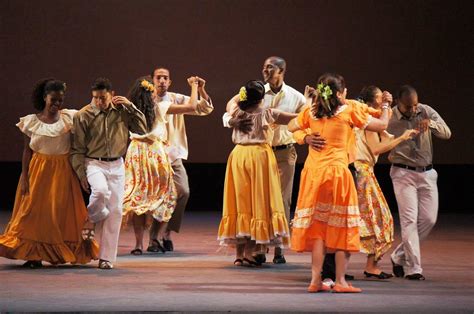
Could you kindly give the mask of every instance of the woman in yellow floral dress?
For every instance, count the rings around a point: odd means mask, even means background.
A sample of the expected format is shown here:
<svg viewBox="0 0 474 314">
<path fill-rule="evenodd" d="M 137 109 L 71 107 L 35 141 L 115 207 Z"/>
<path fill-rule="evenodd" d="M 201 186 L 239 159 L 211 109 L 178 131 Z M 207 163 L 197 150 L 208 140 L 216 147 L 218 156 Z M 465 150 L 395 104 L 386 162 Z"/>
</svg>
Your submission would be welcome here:
<svg viewBox="0 0 474 314">
<path fill-rule="evenodd" d="M 366 277 L 374 277 L 380 279 L 387 279 L 393 277 L 393 275 L 382 271 L 378 268 L 378 263 L 386 252 L 391 248 L 393 241 L 393 219 L 390 210 L 376 178 L 374 172 L 374 167 L 380 154 L 387 152 L 402 142 L 411 139 L 412 135 L 416 134 L 417 130 L 406 130 L 400 137 L 396 138 L 386 132 L 374 132 L 362 129 L 356 129 L 356 159 L 354 163 L 356 170 L 356 176 L 359 207 L 361 218 L 359 230 L 360 234 L 361 252 L 368 255 L 364 273 Z M 372 108 L 379 109 L 383 103 L 383 93 L 377 86 L 368 86 L 361 91 L 360 100 L 367 104 Z"/>
<path fill-rule="evenodd" d="M 160 223 L 158 232 L 160 236 L 166 228 L 167 223 L 170 219 L 176 205 L 177 194 L 173 179 L 173 171 L 166 150 L 167 140 L 166 123 L 166 114 L 181 114 L 195 111 L 197 104 L 198 91 L 197 93 L 198 81 L 195 77 L 188 78 L 188 83 L 192 88 L 190 100 L 185 104 L 177 105 L 170 102 L 162 102 L 158 105 L 154 100 L 153 95 L 155 90 L 153 85 L 147 77 L 136 80 L 129 94 L 129 98 L 146 117 L 149 132 L 144 135 L 132 134 L 125 160 L 125 191 L 123 211 L 127 221 L 133 223 L 136 240 L 135 248 L 130 253 L 134 255 L 141 255 L 143 251 L 143 239 L 145 227 L 154 219 Z M 152 240 L 157 248 L 164 253 L 164 247 L 156 240 Z"/>
<path fill-rule="evenodd" d="M 324 74 L 318 80 L 318 86 L 317 90 L 307 87 L 305 92 L 308 102 L 308 107 L 302 112 L 289 125 L 290 131 L 311 129 L 312 133 L 318 133 L 327 141 L 325 146 L 320 152 L 309 147 L 309 153 L 302 172 L 297 206 L 292 226 L 292 238 L 291 245 L 292 249 L 299 252 L 308 251 L 312 252 L 312 279 L 307 292 L 314 292 L 330 290 L 321 281 L 321 270 L 325 253 L 335 253 L 336 269 L 336 283 L 333 288 L 333 292 L 361 292 L 361 289 L 353 287 L 345 281 L 345 272 L 351 252 L 358 252 L 360 248 L 359 227 L 359 215 L 357 193 L 353 178 L 348 168 L 349 160 L 349 154 L 353 149 L 353 127 L 378 131 L 382 131 L 387 127 L 389 107 L 384 104 L 380 119 L 374 118 L 369 115 L 368 106 L 355 101 L 346 99 L 347 90 L 342 76 L 334 74 Z"/>
</svg>

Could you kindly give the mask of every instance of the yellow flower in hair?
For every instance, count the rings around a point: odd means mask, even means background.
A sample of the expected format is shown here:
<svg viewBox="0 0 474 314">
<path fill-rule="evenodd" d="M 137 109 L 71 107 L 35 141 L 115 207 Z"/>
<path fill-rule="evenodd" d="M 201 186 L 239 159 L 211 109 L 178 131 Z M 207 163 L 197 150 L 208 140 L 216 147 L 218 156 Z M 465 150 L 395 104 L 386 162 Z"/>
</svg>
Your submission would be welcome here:
<svg viewBox="0 0 474 314">
<path fill-rule="evenodd" d="M 242 101 L 246 101 L 247 99 L 247 92 L 245 87 L 241 87 L 240 91 L 239 92 L 239 100 Z"/>
<path fill-rule="evenodd" d="M 146 80 L 142 80 L 141 85 L 141 87 L 150 92 L 153 92 L 155 89 L 153 84 Z"/>
</svg>

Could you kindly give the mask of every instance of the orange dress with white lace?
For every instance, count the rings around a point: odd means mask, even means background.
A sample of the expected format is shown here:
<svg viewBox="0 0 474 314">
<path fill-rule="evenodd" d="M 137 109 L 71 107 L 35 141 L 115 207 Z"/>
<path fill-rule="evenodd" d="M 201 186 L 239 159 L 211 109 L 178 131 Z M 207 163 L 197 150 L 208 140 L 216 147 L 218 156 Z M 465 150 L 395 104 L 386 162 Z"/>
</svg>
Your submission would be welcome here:
<svg viewBox="0 0 474 314">
<path fill-rule="evenodd" d="M 346 104 L 340 107 L 334 116 L 330 118 L 325 117 L 318 119 L 313 117 L 309 107 L 300 113 L 296 120 L 301 129 L 310 128 L 312 133 L 319 132 L 326 141 L 326 147 L 320 152 L 310 148 L 301 177 L 299 193 L 296 211 L 292 224 L 291 248 L 299 252 L 311 251 L 315 240 L 320 239 L 324 241 L 325 247 L 329 249 L 356 252 L 360 250 L 358 198 L 354 180 L 348 167 L 350 153 L 353 149 L 353 128 L 357 127 L 362 129 L 366 127 L 370 119 L 368 106 L 353 100 L 346 100 Z"/>
</svg>

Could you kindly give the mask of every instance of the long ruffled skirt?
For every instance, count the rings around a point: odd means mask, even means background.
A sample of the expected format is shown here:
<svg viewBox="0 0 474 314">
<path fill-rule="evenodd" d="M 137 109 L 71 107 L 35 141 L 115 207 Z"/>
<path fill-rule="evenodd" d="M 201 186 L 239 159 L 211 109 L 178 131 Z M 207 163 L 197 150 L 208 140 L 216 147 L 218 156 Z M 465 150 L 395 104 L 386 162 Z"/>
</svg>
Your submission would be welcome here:
<svg viewBox="0 0 474 314">
<path fill-rule="evenodd" d="M 87 216 L 87 210 L 83 199 L 79 182 L 69 162 L 69 155 L 46 155 L 34 152 L 29 167 L 29 194 L 22 196 L 20 182 L 17 189 L 12 217 L 3 235 L 0 236 L 0 256 L 13 259 L 44 261 L 54 264 L 69 263 L 85 264 L 92 260 L 98 258 L 98 247 L 96 241 L 82 241 L 81 231 Z"/>
<path fill-rule="evenodd" d="M 265 144 L 256 145 L 237 145 L 231 153 L 228 160 L 224 188 L 223 216 L 219 226 L 218 239 L 223 245 L 242 243 L 250 239 L 259 244 L 273 245 L 283 247 L 289 243 L 289 230 L 284 208 L 277 162 L 270 146 Z"/>
</svg>

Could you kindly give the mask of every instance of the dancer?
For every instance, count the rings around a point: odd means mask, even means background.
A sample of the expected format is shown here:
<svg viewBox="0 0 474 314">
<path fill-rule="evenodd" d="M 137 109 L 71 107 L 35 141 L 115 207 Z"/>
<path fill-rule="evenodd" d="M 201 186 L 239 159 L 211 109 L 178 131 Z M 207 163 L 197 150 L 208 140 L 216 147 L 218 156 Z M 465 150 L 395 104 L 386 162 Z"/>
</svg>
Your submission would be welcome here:
<svg viewBox="0 0 474 314">
<path fill-rule="evenodd" d="M 312 280 L 307 292 L 316 292 L 331 289 L 321 283 L 321 270 L 324 258 L 325 252 L 335 253 L 336 267 L 336 283 L 333 288 L 333 292 L 361 292 L 361 289 L 353 287 L 345 281 L 345 272 L 351 252 L 358 252 L 360 248 L 358 227 L 359 221 L 359 213 L 357 205 L 357 194 L 352 176 L 348 168 L 351 138 L 353 137 L 353 127 L 365 128 L 375 131 L 382 131 L 387 127 L 389 107 L 386 103 L 382 106 L 382 114 L 380 119 L 371 117 L 368 112 L 368 107 L 355 101 L 347 100 L 346 95 L 347 91 L 343 77 L 335 74 L 324 74 L 318 80 L 318 87 L 316 91 L 307 86 L 305 94 L 309 106 L 289 124 L 289 131 L 303 130 L 309 128 L 314 132 L 319 132 L 326 141 L 326 147 L 319 152 L 310 148 L 309 153 L 302 172 L 297 207 L 292 227 L 292 249 L 299 252 L 306 251 L 312 251 Z"/>
<path fill-rule="evenodd" d="M 236 245 L 236 258 L 234 264 L 238 266 L 258 266 L 262 264 L 252 256 L 255 251 L 264 252 L 266 244 L 281 247 L 288 243 L 289 231 L 284 209 L 277 163 L 274 153 L 270 145 L 273 135 L 272 124 L 286 124 L 297 115 L 270 108 L 265 108 L 262 101 L 265 94 L 265 88 L 262 82 L 253 80 L 242 87 L 239 94 L 238 107 L 234 108 L 231 116 L 243 119 L 252 119 L 252 129 L 247 133 L 234 128 L 232 138 L 235 146 L 228 159 L 224 189 L 223 216 L 219 226 L 218 239 L 222 245 Z"/>
<path fill-rule="evenodd" d="M 197 106 L 198 86 L 199 80 L 194 77 L 188 78 L 188 83 L 192 87 L 191 96 L 188 103 L 179 105 L 163 101 L 158 104 L 154 104 L 153 95 L 155 89 L 154 85 L 146 77 L 136 80 L 129 94 L 129 98 L 140 111 L 144 113 L 148 125 L 147 133 L 143 135 L 132 134 L 125 161 L 125 192 L 123 209 L 126 220 L 133 222 L 136 240 L 135 248 L 130 253 L 134 255 L 141 255 L 143 251 L 143 236 L 145 227 L 150 218 L 157 221 L 158 227 L 158 238 L 161 239 L 174 210 L 177 196 L 175 185 L 173 181 L 173 172 L 166 148 L 167 144 L 166 114 L 178 114 L 194 112 Z M 163 245 L 155 239 L 151 239 L 153 243 L 161 252 L 165 252 Z"/>
<path fill-rule="evenodd" d="M 361 219 L 361 224 L 359 228 L 360 235 L 361 251 L 367 255 L 367 261 L 364 273 L 366 277 L 374 277 L 380 279 L 387 279 L 393 277 L 393 275 L 382 271 L 378 268 L 378 263 L 387 251 L 391 248 L 393 241 L 393 219 L 388 205 L 376 178 L 374 172 L 374 167 L 380 154 L 387 152 L 401 143 L 409 140 L 419 132 L 412 129 L 407 130 L 399 137 L 395 138 L 385 131 L 380 133 L 370 131 L 357 128 L 355 131 L 356 135 L 356 146 L 357 150 L 355 163 L 356 173 L 356 184 L 358 196 L 358 202 Z M 361 92 L 360 99 L 371 107 L 378 110 L 383 104 L 383 93 L 377 86 L 367 86 Z"/>
<path fill-rule="evenodd" d="M 284 79 L 287 67 L 286 62 L 282 57 L 273 56 L 266 59 L 263 64 L 262 75 L 265 82 L 265 94 L 263 102 L 265 108 L 273 108 L 290 113 L 299 113 L 303 108 L 306 102 L 304 96 L 299 92 L 285 83 Z M 282 195 L 285 208 L 286 219 L 290 222 L 290 211 L 297 154 L 294 146 L 295 142 L 286 125 L 275 125 L 273 128 L 273 139 L 271 139 L 271 145 L 277 160 L 280 178 Z M 224 126 L 228 127 L 237 128 L 241 131 L 245 132 L 252 127 L 252 119 L 231 118 L 230 112 L 236 107 L 240 97 L 237 95 L 229 101 L 228 107 L 229 109 L 223 117 Z M 316 134 L 312 135 L 302 131 L 297 133 L 301 137 L 300 141 L 315 145 L 322 146 L 325 141 L 320 141 Z M 275 247 L 273 262 L 278 264 L 287 262 L 280 247 Z M 262 262 L 266 261 L 265 254 L 260 254 L 255 257 Z"/>
<path fill-rule="evenodd" d="M 24 145 L 22 161 L 22 171 L 16 194 L 12 217 L 3 235 L 0 236 L 0 256 L 28 261 L 23 266 L 34 268 L 41 267 L 43 261 L 53 264 L 74 263 L 84 264 L 93 259 L 97 259 L 98 247 L 95 241 L 82 241 L 81 232 L 87 213 L 78 180 L 69 162 L 70 141 L 73 118 L 77 111 L 63 108 L 66 86 L 64 82 L 54 79 L 43 79 L 35 86 L 32 97 L 34 108 L 40 112 L 21 117 L 17 126 L 24 134 Z"/>
<path fill-rule="evenodd" d="M 396 136 L 401 136 L 407 130 L 416 128 L 420 133 L 411 140 L 403 142 L 394 148 L 389 155 L 389 160 L 392 164 L 390 173 L 398 206 L 401 227 L 402 241 L 393 252 L 391 256 L 395 276 L 402 277 L 406 274 L 406 279 L 417 280 L 424 280 L 421 263 L 420 241 L 426 238 L 437 221 L 438 203 L 437 173 L 432 164 L 433 156 L 432 134 L 441 139 L 448 139 L 452 136 L 450 129 L 441 117 L 432 107 L 418 102 L 418 94 L 412 86 L 404 85 L 398 93 L 398 103 L 390 120 L 388 131 Z"/>
<path fill-rule="evenodd" d="M 164 248 L 168 251 L 174 251 L 174 245 L 172 241 L 171 232 L 179 233 L 187 203 L 190 195 L 188 177 L 182 161 L 188 159 L 188 147 L 184 116 L 181 112 L 180 114 L 169 114 L 167 117 L 167 129 L 169 146 L 168 151 L 174 173 L 173 180 L 174 180 L 178 195 L 176 208 L 164 234 L 163 241 Z M 181 105 L 189 102 L 189 97 L 177 93 L 173 93 L 168 91 L 172 83 L 169 70 L 162 67 L 157 67 L 151 72 L 155 90 L 154 96 L 155 101 L 159 106 L 161 102 L 170 102 L 174 104 Z M 188 112 L 187 114 L 202 116 L 210 114 L 214 109 L 211 99 L 207 93 L 205 80 L 197 76 L 198 82 L 198 92 L 200 99 L 194 112 Z M 150 244 L 147 250 L 154 252 L 159 251 L 157 244 L 158 228 L 157 222 L 154 221 L 150 231 Z"/>
<path fill-rule="evenodd" d="M 140 134 L 146 133 L 146 123 L 145 116 L 127 98 L 120 96 L 114 96 L 111 82 L 105 78 L 97 78 L 92 87 L 92 102 L 81 109 L 74 118 L 74 134 L 71 155 L 71 162 L 80 180 L 82 188 L 90 193 L 88 208 L 90 222 L 96 223 L 96 231 L 99 236 L 100 249 L 99 254 L 99 269 L 112 269 L 117 256 L 118 241 L 122 216 L 122 204 L 124 192 L 124 166 L 122 156 L 126 154 L 129 132 Z"/>
</svg>

